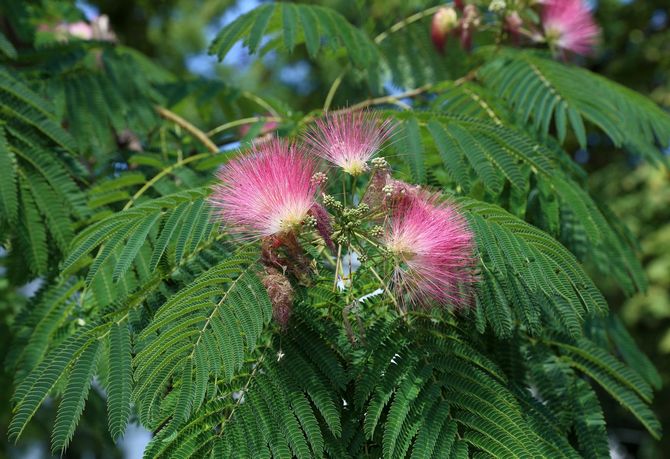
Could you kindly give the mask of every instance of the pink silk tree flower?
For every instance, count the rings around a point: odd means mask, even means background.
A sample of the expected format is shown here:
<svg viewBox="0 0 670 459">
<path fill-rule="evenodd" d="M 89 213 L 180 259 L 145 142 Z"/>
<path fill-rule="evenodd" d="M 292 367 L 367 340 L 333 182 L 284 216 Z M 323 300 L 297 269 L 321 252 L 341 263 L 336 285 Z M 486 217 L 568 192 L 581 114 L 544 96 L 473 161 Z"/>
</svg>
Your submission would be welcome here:
<svg viewBox="0 0 670 459">
<path fill-rule="evenodd" d="M 354 176 L 358 176 L 368 170 L 367 162 L 376 154 L 383 144 L 392 134 L 393 126 L 390 120 L 382 120 L 372 112 L 366 111 L 358 111 L 330 114 L 315 121 L 315 126 L 306 133 L 305 140 L 316 155 L 340 167 L 347 173 Z"/>
<path fill-rule="evenodd" d="M 383 240 L 385 248 L 395 257 L 396 265 L 393 276 L 394 288 L 402 300 L 408 299 L 411 304 L 427 306 L 434 302 L 442 304 L 450 303 L 457 308 L 462 308 L 469 304 L 468 287 L 476 280 L 475 269 L 476 265 L 474 237 L 465 220 L 453 204 L 438 201 L 437 196 L 424 193 L 413 198 L 401 200 L 396 208 L 392 210 Z"/>
<path fill-rule="evenodd" d="M 312 177 L 316 170 L 316 163 L 295 145 L 278 139 L 274 139 L 268 142 L 253 145 L 249 154 L 233 160 L 222 167 L 218 173 L 219 182 L 214 186 L 210 202 L 223 222 L 231 231 L 250 237 L 264 237 L 290 233 L 298 229 L 316 203 L 315 197 L 319 186 L 312 181 Z"/>
<path fill-rule="evenodd" d="M 583 55 L 589 54 L 596 42 L 599 34 L 599 29 L 592 16 L 586 4 L 581 0 L 546 0 L 543 2 L 542 21 L 546 39 L 549 44 L 563 50 Z"/>
</svg>

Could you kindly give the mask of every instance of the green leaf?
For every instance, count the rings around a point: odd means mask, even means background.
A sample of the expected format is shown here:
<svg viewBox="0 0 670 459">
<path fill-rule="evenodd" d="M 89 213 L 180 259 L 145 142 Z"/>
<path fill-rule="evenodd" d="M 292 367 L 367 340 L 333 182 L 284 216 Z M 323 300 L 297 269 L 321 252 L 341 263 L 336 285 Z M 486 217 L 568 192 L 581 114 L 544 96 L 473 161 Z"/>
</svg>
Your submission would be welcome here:
<svg viewBox="0 0 670 459">
<path fill-rule="evenodd" d="M 132 389 L 131 346 L 129 325 L 123 322 L 113 324 L 110 330 L 109 373 L 108 404 L 108 420 L 110 433 L 115 440 L 123 436 L 130 417 L 130 405 Z"/>
<path fill-rule="evenodd" d="M 419 183 L 426 183 L 426 175 L 424 161 L 424 152 L 421 140 L 418 122 L 415 118 L 411 118 L 403 123 L 401 131 L 398 135 L 402 138 L 403 142 L 398 142 L 398 153 L 401 157 L 405 157 L 408 159 L 414 180 Z"/>
<path fill-rule="evenodd" d="M 114 270 L 112 279 L 115 283 L 123 276 L 128 269 L 139 252 L 142 246 L 145 242 L 148 234 L 161 216 L 161 214 L 157 214 L 150 218 L 147 219 L 139 225 L 135 231 L 130 235 L 126 244 L 120 254 Z"/>
<path fill-rule="evenodd" d="M 327 42 L 331 49 L 342 49 L 348 56 L 353 65 L 361 69 L 376 68 L 383 58 L 373 41 L 362 31 L 353 26 L 341 14 L 330 8 L 317 5 L 286 3 L 271 4 L 261 5 L 236 19 L 221 29 L 209 48 L 209 53 L 218 55 L 219 59 L 224 58 L 236 42 L 244 40 L 251 52 L 256 52 L 261 39 L 265 35 L 277 34 L 277 41 L 285 51 L 291 52 L 296 44 L 305 43 L 310 57 L 316 57 L 320 49 L 321 42 Z"/>
<path fill-rule="evenodd" d="M 5 221 L 11 225 L 17 223 L 18 213 L 18 199 L 16 169 L 16 160 L 8 145 L 4 129 L 0 126 L 0 221 Z"/>
<path fill-rule="evenodd" d="M 16 59 L 17 55 L 17 51 L 12 44 L 3 33 L 0 33 L 0 52 L 10 59 Z"/>
<path fill-rule="evenodd" d="M 85 349 L 74 364 L 66 386 L 62 401 L 59 406 L 52 436 L 52 450 L 56 453 L 62 453 L 67 447 L 73 435 L 86 401 L 100 352 L 100 342 L 96 340 Z"/>
</svg>

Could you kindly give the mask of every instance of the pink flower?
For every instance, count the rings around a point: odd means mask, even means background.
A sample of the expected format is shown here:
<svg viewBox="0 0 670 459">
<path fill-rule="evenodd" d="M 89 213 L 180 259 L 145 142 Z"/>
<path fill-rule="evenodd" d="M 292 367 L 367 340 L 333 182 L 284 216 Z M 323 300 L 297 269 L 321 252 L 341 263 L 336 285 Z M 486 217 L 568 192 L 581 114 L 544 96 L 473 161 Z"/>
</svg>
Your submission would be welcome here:
<svg viewBox="0 0 670 459">
<path fill-rule="evenodd" d="M 521 38 L 520 31 L 523 24 L 523 20 L 518 13 L 519 12 L 513 11 L 506 15 L 504 21 L 504 27 L 506 31 L 510 34 L 514 43 L 518 44 Z"/>
<path fill-rule="evenodd" d="M 460 38 L 461 46 L 465 51 L 470 52 L 472 48 L 472 44 L 473 32 L 480 26 L 481 20 L 479 13 L 476 6 L 472 4 L 468 4 L 463 7 L 463 16 L 459 24 L 458 33 L 460 33 Z"/>
<path fill-rule="evenodd" d="M 393 126 L 389 120 L 381 121 L 373 112 L 359 111 L 333 114 L 317 120 L 314 127 L 306 134 L 305 139 L 315 154 L 340 167 L 346 172 L 355 176 L 360 175 L 368 169 L 367 163 L 378 151 L 386 139 L 390 137 Z"/>
<path fill-rule="evenodd" d="M 452 7 L 440 7 L 433 17 L 431 25 L 431 38 L 436 48 L 440 53 L 444 53 L 444 49 L 447 41 L 448 35 L 458 24 L 458 18 L 456 10 Z"/>
<path fill-rule="evenodd" d="M 582 0 L 544 0 L 543 5 L 542 20 L 546 39 L 550 44 L 560 49 L 584 55 L 589 53 L 596 42 L 599 30 L 589 10 Z"/>
<path fill-rule="evenodd" d="M 214 187 L 210 201 L 225 224 L 234 232 L 241 233 L 251 237 L 263 237 L 293 232 L 298 228 L 315 204 L 315 196 L 318 187 L 311 179 L 316 170 L 314 161 L 310 160 L 300 149 L 293 144 L 273 139 L 267 143 L 252 145 L 250 154 L 234 160 L 223 166 L 218 173 L 219 182 Z"/>
<path fill-rule="evenodd" d="M 84 40 L 89 40 L 93 39 L 93 30 L 91 26 L 87 23 L 83 21 L 72 23 L 65 26 L 67 35 Z"/>
<path fill-rule="evenodd" d="M 97 40 L 113 42 L 117 41 L 116 35 L 111 29 L 109 21 L 109 17 L 105 15 L 95 17 L 91 20 L 90 24 L 84 21 L 80 21 L 72 23 L 68 23 L 64 22 L 59 24 L 54 27 L 46 24 L 41 24 L 37 27 L 39 32 L 53 33 L 58 41 L 66 42 L 73 38 L 84 40 Z"/>
<path fill-rule="evenodd" d="M 476 280 L 475 274 L 474 239 L 465 219 L 452 204 L 437 201 L 439 196 L 424 193 L 400 201 L 391 214 L 384 239 L 385 248 L 395 257 L 396 263 L 394 274 L 395 289 L 401 298 L 407 298 L 412 304 L 427 305 L 434 301 L 442 304 L 449 303 L 457 307 L 462 307 L 468 304 L 467 287 Z"/>
</svg>

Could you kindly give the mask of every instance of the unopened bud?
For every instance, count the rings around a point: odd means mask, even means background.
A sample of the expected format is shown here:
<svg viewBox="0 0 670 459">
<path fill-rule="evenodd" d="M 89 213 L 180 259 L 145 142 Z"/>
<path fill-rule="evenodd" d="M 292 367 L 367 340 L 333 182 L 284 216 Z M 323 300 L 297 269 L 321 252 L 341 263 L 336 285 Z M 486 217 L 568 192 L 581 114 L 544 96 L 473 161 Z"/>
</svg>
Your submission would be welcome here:
<svg viewBox="0 0 670 459">
<path fill-rule="evenodd" d="M 315 228 L 317 224 L 317 220 L 314 216 L 310 215 L 309 215 L 303 219 L 303 225 L 309 228 Z"/>
<path fill-rule="evenodd" d="M 326 174 L 322 172 L 316 172 L 311 178 L 311 183 L 316 186 L 319 186 L 324 184 L 327 182 L 328 178 Z"/>
<path fill-rule="evenodd" d="M 347 240 L 348 240 L 346 236 L 342 234 L 335 238 L 335 241 L 339 244 L 343 245 L 346 244 Z"/>
<path fill-rule="evenodd" d="M 440 7 L 433 17 L 431 29 L 431 38 L 436 48 L 440 53 L 444 53 L 444 48 L 446 43 L 448 34 L 458 25 L 458 18 L 456 10 L 452 7 Z"/>
<path fill-rule="evenodd" d="M 323 202 L 324 206 L 325 206 L 332 209 L 338 209 L 338 210 L 342 208 L 342 204 L 331 195 L 328 195 L 324 194 L 323 197 Z"/>
<path fill-rule="evenodd" d="M 492 0 L 489 5 L 488 10 L 495 13 L 500 12 L 505 10 L 507 6 L 505 0 Z"/>
<path fill-rule="evenodd" d="M 390 197 L 393 195 L 394 189 L 395 188 L 393 184 L 387 184 L 382 188 L 382 192 L 388 197 Z"/>
<path fill-rule="evenodd" d="M 463 17 L 460 24 L 460 37 L 461 47 L 468 52 L 472 49 L 472 44 L 473 32 L 477 30 L 481 22 L 481 18 L 476 6 L 472 4 L 466 4 L 463 10 Z"/>
<path fill-rule="evenodd" d="M 382 237 L 384 233 L 384 229 L 382 226 L 378 225 L 375 225 L 370 231 L 370 233 L 373 237 L 378 238 Z"/>
<path fill-rule="evenodd" d="M 378 157 L 373 159 L 372 158 L 371 162 L 373 169 L 377 170 L 380 169 L 384 169 L 388 168 L 389 164 L 387 160 L 383 157 Z"/>
<path fill-rule="evenodd" d="M 518 40 L 519 33 L 523 24 L 523 20 L 518 13 L 519 12 L 513 11 L 506 15 L 504 25 L 506 30 L 514 37 L 517 42 Z"/>
</svg>

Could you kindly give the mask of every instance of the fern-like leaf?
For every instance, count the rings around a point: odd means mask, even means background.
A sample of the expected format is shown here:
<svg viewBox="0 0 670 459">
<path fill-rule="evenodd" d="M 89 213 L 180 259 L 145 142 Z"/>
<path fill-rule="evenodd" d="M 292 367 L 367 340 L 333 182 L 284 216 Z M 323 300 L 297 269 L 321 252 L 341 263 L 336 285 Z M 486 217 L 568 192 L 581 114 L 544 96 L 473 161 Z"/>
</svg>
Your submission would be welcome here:
<svg viewBox="0 0 670 459">
<path fill-rule="evenodd" d="M 112 438 L 116 439 L 122 436 L 126 428 L 130 415 L 130 405 L 132 389 L 131 347 L 129 327 L 127 323 L 113 324 L 110 330 L 110 349 L 109 376 L 110 382 L 108 392 L 108 414 L 109 428 Z"/>
<path fill-rule="evenodd" d="M 74 364 L 59 407 L 52 435 L 52 451 L 57 452 L 63 452 L 71 440 L 88 395 L 100 352 L 100 341 L 95 341 L 85 349 Z"/>
</svg>

